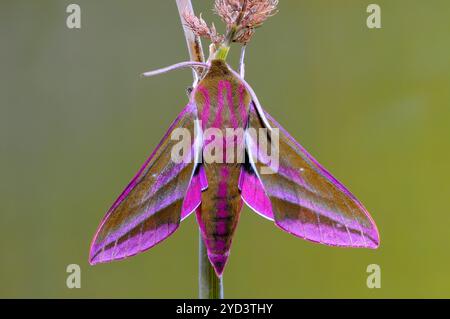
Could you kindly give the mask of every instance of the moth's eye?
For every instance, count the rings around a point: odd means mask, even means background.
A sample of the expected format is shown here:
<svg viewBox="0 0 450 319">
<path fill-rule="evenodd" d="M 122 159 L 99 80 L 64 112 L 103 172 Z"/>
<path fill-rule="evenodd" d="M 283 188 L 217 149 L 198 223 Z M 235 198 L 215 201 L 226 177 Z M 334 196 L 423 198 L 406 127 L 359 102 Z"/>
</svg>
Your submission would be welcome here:
<svg viewBox="0 0 450 319">
<path fill-rule="evenodd" d="M 190 87 L 186 88 L 186 93 L 188 96 L 188 98 L 191 94 L 193 90 L 193 87 Z"/>
</svg>

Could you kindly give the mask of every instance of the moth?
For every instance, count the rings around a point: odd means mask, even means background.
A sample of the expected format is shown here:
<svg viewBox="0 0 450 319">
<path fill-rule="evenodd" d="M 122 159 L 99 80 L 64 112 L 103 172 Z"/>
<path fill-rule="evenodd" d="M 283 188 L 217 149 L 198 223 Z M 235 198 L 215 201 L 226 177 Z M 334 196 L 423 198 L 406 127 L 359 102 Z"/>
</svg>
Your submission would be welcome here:
<svg viewBox="0 0 450 319">
<path fill-rule="evenodd" d="M 209 62 L 184 62 L 143 75 L 151 76 L 182 68 L 202 69 L 202 76 L 189 95 L 189 102 L 173 123 L 157 147 L 109 210 L 99 226 L 91 245 L 89 263 L 94 264 L 127 258 L 147 250 L 161 242 L 175 232 L 183 220 L 195 213 L 210 261 L 218 276 L 222 275 L 229 256 L 234 233 L 244 204 L 263 217 L 271 221 L 282 230 L 308 241 L 333 246 L 345 247 L 378 248 L 379 236 L 375 223 L 360 201 L 322 166 L 271 116 L 263 108 L 255 92 L 244 78 L 244 66 L 242 53 L 240 72 L 234 71 L 226 62 L 229 46 L 221 45 L 217 51 L 212 53 Z M 212 128 L 222 133 L 216 147 L 225 154 L 238 151 L 244 154 L 244 161 L 205 162 L 205 150 L 211 141 L 197 132 L 204 132 Z M 178 141 L 172 138 L 175 131 L 180 129 L 187 131 L 193 136 L 183 161 L 173 161 L 172 151 Z M 226 130 L 231 128 L 243 131 L 243 138 L 227 138 Z M 268 150 L 275 150 L 279 153 L 276 165 L 267 158 Z M 262 132 L 267 143 L 261 146 L 260 137 L 250 132 Z"/>
</svg>

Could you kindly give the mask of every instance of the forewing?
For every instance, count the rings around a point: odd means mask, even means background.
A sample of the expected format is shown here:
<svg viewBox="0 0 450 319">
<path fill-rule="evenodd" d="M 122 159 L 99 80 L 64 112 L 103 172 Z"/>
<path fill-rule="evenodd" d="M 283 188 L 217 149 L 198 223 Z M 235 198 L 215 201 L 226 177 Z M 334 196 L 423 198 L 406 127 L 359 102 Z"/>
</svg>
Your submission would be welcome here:
<svg viewBox="0 0 450 319">
<path fill-rule="evenodd" d="M 149 249 L 169 236 L 178 228 L 181 216 L 185 217 L 199 206 L 201 199 L 201 185 L 200 174 L 193 178 L 196 160 L 200 147 L 200 142 L 194 140 L 195 133 L 196 108 L 194 104 L 188 104 L 171 126 L 165 136 L 149 158 L 106 214 L 99 227 L 91 245 L 89 262 L 93 264 L 125 258 Z M 182 155 L 182 160 L 173 161 L 171 155 L 173 146 L 181 141 L 171 139 L 172 132 L 178 128 L 184 129 L 190 134 L 189 151 Z"/>
<path fill-rule="evenodd" d="M 311 241 L 334 246 L 377 248 L 379 244 L 379 235 L 375 224 L 367 211 L 361 203 L 338 181 L 326 170 L 266 112 L 266 116 L 272 127 L 279 129 L 279 148 L 275 146 L 277 138 L 270 138 L 271 134 L 269 133 L 267 149 L 279 151 L 279 163 L 270 160 L 269 153 L 261 149 L 260 137 L 265 133 L 259 130 L 263 125 L 253 106 L 250 111 L 249 128 L 257 129 L 258 135 L 250 134 L 248 129 L 246 135 L 246 147 L 253 169 L 260 181 L 260 185 L 270 201 L 275 223 L 282 229 L 294 235 Z M 262 192 L 259 188 L 255 193 Z M 257 189 L 258 184 L 253 183 Z"/>
</svg>

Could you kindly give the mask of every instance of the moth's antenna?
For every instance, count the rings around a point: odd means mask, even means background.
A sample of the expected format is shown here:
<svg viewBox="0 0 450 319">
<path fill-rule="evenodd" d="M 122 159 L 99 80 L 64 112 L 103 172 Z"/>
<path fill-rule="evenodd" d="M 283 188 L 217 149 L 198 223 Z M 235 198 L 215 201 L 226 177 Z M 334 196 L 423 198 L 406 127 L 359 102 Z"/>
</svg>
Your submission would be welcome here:
<svg viewBox="0 0 450 319">
<path fill-rule="evenodd" d="M 251 86 L 250 86 L 240 74 L 235 71 L 229 66 L 228 66 L 231 72 L 243 83 L 250 95 L 258 113 L 264 125 L 267 129 L 272 132 L 272 128 L 269 122 L 266 117 L 258 98 L 255 93 Z"/>
<path fill-rule="evenodd" d="M 245 77 L 245 61 L 246 45 L 243 45 L 241 49 L 241 51 L 239 67 L 240 76 L 244 79 Z"/>
<path fill-rule="evenodd" d="M 199 67 L 208 68 L 211 66 L 210 65 L 204 62 L 186 61 L 187 62 L 183 62 L 179 63 L 163 68 L 143 73 L 142 76 L 146 77 L 150 77 L 170 72 L 171 71 L 184 68 L 192 68 Z"/>
</svg>

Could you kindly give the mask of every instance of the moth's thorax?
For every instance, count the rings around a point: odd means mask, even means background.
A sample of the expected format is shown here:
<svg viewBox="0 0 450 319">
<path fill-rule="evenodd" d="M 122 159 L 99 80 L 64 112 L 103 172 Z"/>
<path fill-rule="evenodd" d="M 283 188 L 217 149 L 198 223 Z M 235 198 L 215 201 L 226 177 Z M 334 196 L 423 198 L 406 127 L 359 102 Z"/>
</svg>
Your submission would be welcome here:
<svg viewBox="0 0 450 319">
<path fill-rule="evenodd" d="M 211 65 L 211 66 L 208 70 L 208 71 L 203 80 L 218 78 L 226 78 L 224 77 L 234 78 L 233 74 L 232 74 L 224 60 L 219 60 L 215 59 L 217 60 L 212 60 Z"/>
<path fill-rule="evenodd" d="M 194 90 L 194 100 L 197 106 L 199 117 L 202 122 L 203 129 L 212 127 L 217 128 L 232 128 L 245 127 L 247 123 L 249 109 L 250 97 L 245 87 L 238 78 L 235 77 L 223 60 L 213 60 L 207 73 Z"/>
</svg>

